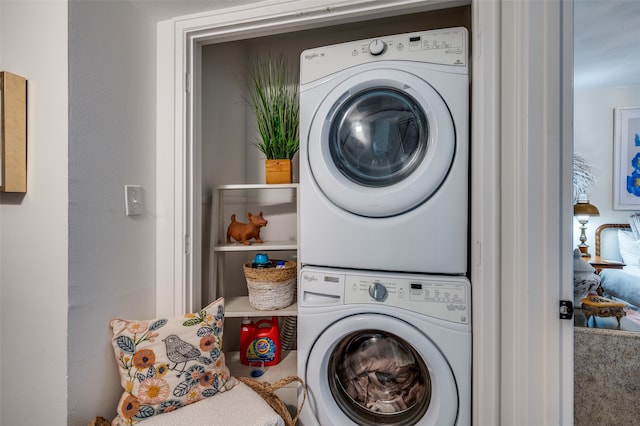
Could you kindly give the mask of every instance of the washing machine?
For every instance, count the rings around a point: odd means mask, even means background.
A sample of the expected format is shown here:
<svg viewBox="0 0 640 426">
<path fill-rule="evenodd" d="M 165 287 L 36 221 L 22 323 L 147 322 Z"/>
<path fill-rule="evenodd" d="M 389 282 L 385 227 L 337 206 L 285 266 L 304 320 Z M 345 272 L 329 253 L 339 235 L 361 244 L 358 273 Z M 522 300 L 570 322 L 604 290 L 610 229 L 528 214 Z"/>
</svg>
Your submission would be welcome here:
<svg viewBox="0 0 640 426">
<path fill-rule="evenodd" d="M 458 276 L 404 274 L 315 267 L 303 267 L 299 275 L 298 312 L 298 371 L 307 385 L 307 398 L 300 415 L 301 425 L 341 426 L 345 425 L 469 425 L 471 413 L 471 339 L 470 284 L 466 278 Z"/>
<path fill-rule="evenodd" d="M 300 88 L 300 253 L 302 264 L 406 272 L 463 274 L 467 272 L 468 247 L 469 113 L 468 33 L 464 27 L 381 37 L 306 50 L 301 55 Z"/>
</svg>

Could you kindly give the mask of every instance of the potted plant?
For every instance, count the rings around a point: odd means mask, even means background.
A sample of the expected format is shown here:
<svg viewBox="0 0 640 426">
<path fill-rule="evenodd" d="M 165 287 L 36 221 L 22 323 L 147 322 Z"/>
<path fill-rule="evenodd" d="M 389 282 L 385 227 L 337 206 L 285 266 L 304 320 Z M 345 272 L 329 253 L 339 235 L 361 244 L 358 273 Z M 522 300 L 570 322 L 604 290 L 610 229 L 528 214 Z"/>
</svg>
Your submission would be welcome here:
<svg viewBox="0 0 640 426">
<path fill-rule="evenodd" d="M 285 55 L 281 54 L 275 57 L 270 55 L 266 60 L 254 60 L 249 67 L 249 102 L 255 113 L 260 137 L 260 141 L 252 143 L 266 156 L 266 183 L 290 183 L 292 179 L 291 161 L 299 148 L 299 121 L 298 76 L 288 67 Z"/>
</svg>

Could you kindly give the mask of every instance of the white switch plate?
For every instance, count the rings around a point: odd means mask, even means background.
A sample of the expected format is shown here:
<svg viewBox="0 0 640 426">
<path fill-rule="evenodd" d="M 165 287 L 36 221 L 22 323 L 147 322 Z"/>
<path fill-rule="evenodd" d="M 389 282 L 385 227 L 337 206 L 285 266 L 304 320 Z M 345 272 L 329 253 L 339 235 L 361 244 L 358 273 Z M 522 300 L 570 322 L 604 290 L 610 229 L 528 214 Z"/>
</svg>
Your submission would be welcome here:
<svg viewBox="0 0 640 426">
<path fill-rule="evenodd" d="M 143 190 L 142 186 L 138 185 L 125 185 L 125 211 L 127 216 L 142 215 L 144 211 L 143 196 Z"/>
</svg>

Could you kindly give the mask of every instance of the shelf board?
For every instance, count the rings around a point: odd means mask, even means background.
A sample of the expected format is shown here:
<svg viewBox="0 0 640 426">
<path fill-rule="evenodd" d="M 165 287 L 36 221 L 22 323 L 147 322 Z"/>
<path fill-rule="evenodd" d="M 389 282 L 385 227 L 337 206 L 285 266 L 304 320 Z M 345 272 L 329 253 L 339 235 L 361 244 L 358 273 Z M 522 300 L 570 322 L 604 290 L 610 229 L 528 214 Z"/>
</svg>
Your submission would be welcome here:
<svg viewBox="0 0 640 426">
<path fill-rule="evenodd" d="M 260 381 L 265 381 L 271 383 L 275 382 L 280 379 L 288 376 L 297 375 L 297 351 L 282 351 L 280 362 L 276 365 L 265 367 L 265 371 L 263 375 L 254 379 Z M 226 364 L 230 371 L 232 376 L 241 377 L 251 377 L 250 374 L 252 367 L 245 365 L 240 362 L 240 352 L 237 351 L 225 352 L 225 358 Z M 298 387 L 298 382 L 294 382 L 284 387 Z"/>
<path fill-rule="evenodd" d="M 290 184 L 232 184 L 220 185 L 215 188 L 218 190 L 235 190 L 258 189 L 293 189 L 298 188 L 299 184 L 297 183 L 292 183 Z"/>
<path fill-rule="evenodd" d="M 225 298 L 225 317 L 229 318 L 238 317 L 278 316 L 297 316 L 297 301 L 288 307 L 278 310 L 264 311 L 255 309 L 250 305 L 248 296 L 235 297 Z"/>
<path fill-rule="evenodd" d="M 275 251 L 292 250 L 297 250 L 297 241 L 271 241 L 259 244 L 253 242 L 249 246 L 238 242 L 226 243 L 221 243 L 214 246 L 213 249 L 216 252 L 236 252 L 259 251 L 267 251 L 271 250 Z"/>
</svg>

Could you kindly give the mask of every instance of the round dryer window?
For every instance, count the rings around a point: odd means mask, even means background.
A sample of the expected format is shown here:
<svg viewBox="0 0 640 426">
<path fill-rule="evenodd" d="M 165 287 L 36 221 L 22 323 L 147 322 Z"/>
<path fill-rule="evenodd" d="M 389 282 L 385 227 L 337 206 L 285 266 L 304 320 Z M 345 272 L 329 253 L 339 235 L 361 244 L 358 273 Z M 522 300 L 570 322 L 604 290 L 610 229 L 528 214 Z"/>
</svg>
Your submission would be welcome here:
<svg viewBox="0 0 640 426">
<path fill-rule="evenodd" d="M 369 187 L 385 187 L 401 181 L 415 171 L 416 167 L 421 164 L 427 149 L 429 127 L 424 113 L 415 100 L 403 92 L 392 88 L 375 88 L 358 93 L 340 106 L 332 120 L 327 142 L 330 150 L 332 161 L 345 176 L 357 184 Z"/>
<path fill-rule="evenodd" d="M 308 139 L 308 160 L 313 177 L 325 196 L 338 207 L 354 214 L 369 217 L 385 217 L 403 214 L 428 200 L 438 189 L 446 178 L 454 158 L 456 147 L 455 129 L 451 115 L 444 101 L 435 89 L 424 80 L 411 73 L 395 69 L 373 69 L 362 72 L 354 71 L 322 100 L 310 125 Z"/>
<path fill-rule="evenodd" d="M 392 426 L 455 424 L 458 412 L 458 392 L 455 378 L 448 362 L 438 348 L 423 331 L 404 321 L 387 315 L 366 313 L 349 316 L 333 323 L 317 338 L 308 357 L 305 381 L 311 393 L 309 400 L 320 424 L 371 424 Z"/>
</svg>

